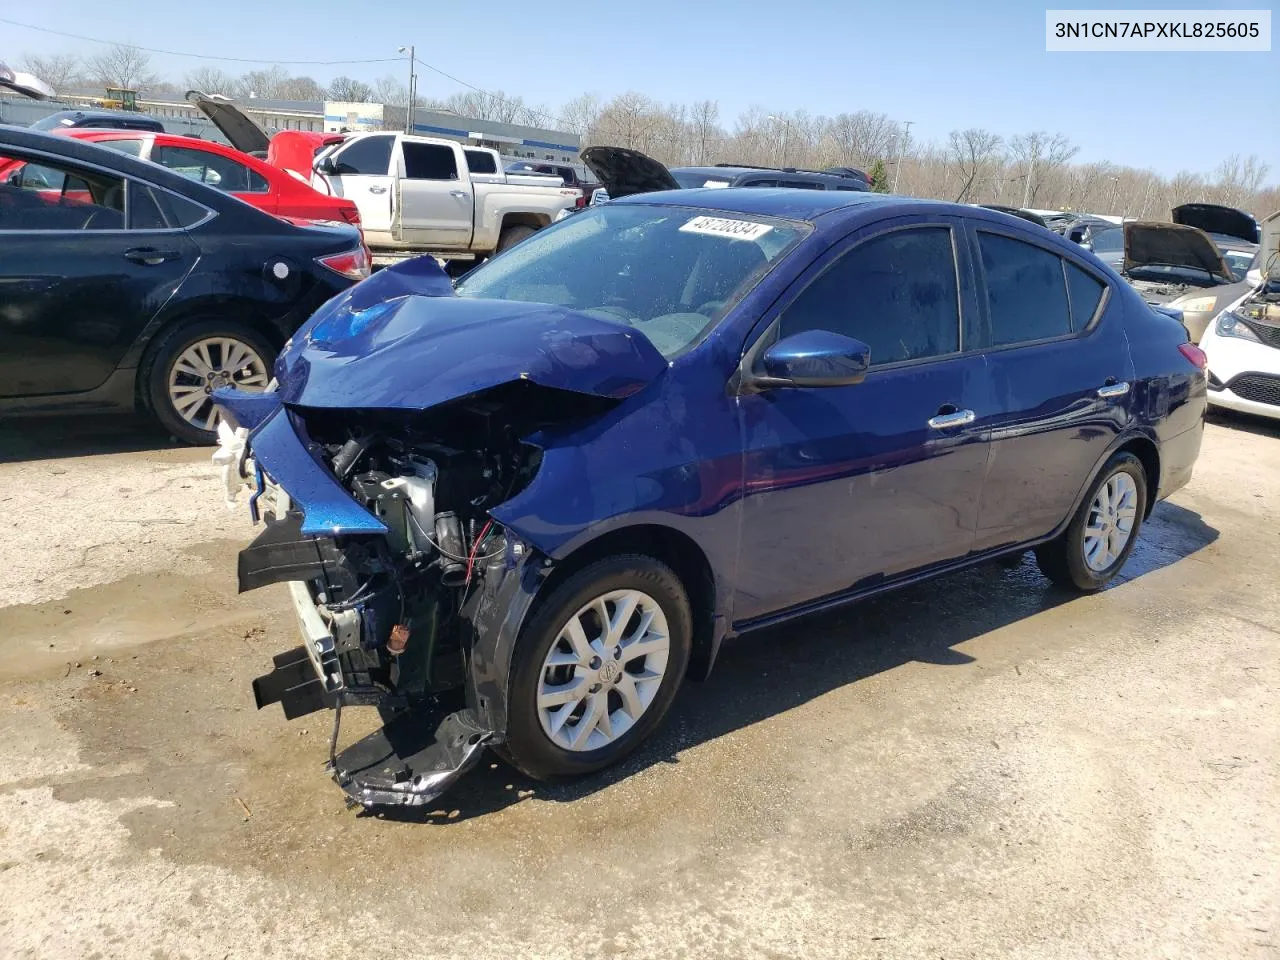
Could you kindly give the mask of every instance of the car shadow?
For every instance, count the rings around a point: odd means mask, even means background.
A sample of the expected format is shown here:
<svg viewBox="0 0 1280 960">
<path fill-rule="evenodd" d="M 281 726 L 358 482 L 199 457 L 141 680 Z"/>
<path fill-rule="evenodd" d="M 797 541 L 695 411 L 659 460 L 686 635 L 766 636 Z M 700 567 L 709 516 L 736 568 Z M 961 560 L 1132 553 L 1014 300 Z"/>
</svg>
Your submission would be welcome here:
<svg viewBox="0 0 1280 960">
<path fill-rule="evenodd" d="M 0 463 L 8 463 L 166 449 L 180 444 L 154 422 L 141 416 L 125 414 L 97 414 L 76 416 L 60 414 L 55 416 L 13 418 L 0 416 Z"/>
<path fill-rule="evenodd" d="M 1210 407 L 1205 419 L 1214 424 L 1232 430 L 1270 438 L 1280 438 L 1280 420 L 1262 417 L 1251 414 Z"/>
<path fill-rule="evenodd" d="M 492 754 L 429 810 L 410 808 L 382 809 L 364 815 L 409 822 L 454 823 L 493 812 L 532 796 L 559 802 L 572 802 L 660 763 L 679 763 L 678 752 L 790 710 L 832 690 L 914 661 L 944 667 L 975 662 L 973 657 L 954 649 L 967 641 L 1072 601 L 1078 595 L 1054 586 L 1040 574 L 1030 553 L 1013 569 L 989 563 L 901 589 L 829 612 L 742 636 L 724 647 L 710 679 L 700 686 L 699 696 L 679 696 L 661 730 L 623 763 L 602 772 L 566 782 L 546 783 L 531 780 Z M 1156 505 L 1118 582 L 1128 582 L 1169 566 L 1212 543 L 1220 535 L 1196 513 L 1170 502 Z"/>
</svg>

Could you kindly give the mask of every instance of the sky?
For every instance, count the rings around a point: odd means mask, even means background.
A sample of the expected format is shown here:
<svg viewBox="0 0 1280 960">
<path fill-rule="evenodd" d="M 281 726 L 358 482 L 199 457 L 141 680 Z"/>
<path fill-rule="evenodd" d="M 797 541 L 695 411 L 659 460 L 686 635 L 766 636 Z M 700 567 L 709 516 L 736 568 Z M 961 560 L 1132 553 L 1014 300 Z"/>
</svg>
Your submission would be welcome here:
<svg viewBox="0 0 1280 960">
<path fill-rule="evenodd" d="M 1272 166 L 1267 182 L 1280 184 L 1280 51 L 1252 53 L 1050 53 L 1045 51 L 1045 8 L 1071 8 L 1068 0 L 1042 5 L 1014 0 L 879 0 L 873 4 L 810 0 L 595 3 L 524 5 L 423 4 L 420 0 L 378 0 L 372 5 L 336 0 L 266 4 L 258 0 L 220 0 L 208 22 L 196 22 L 193 7 L 137 0 L 112 0 L 108 17 L 100 0 L 59 0 L 57 4 L 6 6 L 0 15 L 33 26 L 199 56 L 153 55 L 156 71 L 175 80 L 205 62 L 235 74 L 275 62 L 391 58 L 386 63 L 288 65 L 288 70 L 325 82 L 342 73 L 367 81 L 409 72 L 396 47 L 413 43 L 418 59 L 479 88 L 521 95 L 527 103 L 557 106 L 585 91 L 607 97 L 632 89 L 663 102 L 719 101 L 722 123 L 731 130 L 736 114 L 755 104 L 773 112 L 803 108 L 815 116 L 868 109 L 911 124 L 911 139 L 942 142 L 953 128 L 982 127 L 1006 137 L 1035 130 L 1064 134 L 1080 147 L 1077 162 L 1106 160 L 1171 176 L 1184 170 L 1208 174 L 1229 154 L 1256 154 Z M 20 61 L 26 53 L 94 53 L 101 45 L 0 23 L 0 61 Z M 442 98 L 466 88 L 420 65 L 419 95 Z M 1161 9 L 1241 9 L 1249 2 L 1181 5 L 1164 0 Z M 233 57 L 266 61 L 247 64 L 216 59 Z"/>
</svg>

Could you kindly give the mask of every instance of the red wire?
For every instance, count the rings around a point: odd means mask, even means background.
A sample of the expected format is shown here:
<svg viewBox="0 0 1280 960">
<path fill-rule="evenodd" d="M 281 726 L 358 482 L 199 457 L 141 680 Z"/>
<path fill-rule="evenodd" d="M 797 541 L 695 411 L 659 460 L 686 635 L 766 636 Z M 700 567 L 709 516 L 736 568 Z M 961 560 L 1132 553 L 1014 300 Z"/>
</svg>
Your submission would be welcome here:
<svg viewBox="0 0 1280 960">
<path fill-rule="evenodd" d="M 469 556 L 465 574 L 464 586 L 469 584 L 472 575 L 473 565 L 480 546 L 494 522 L 491 518 L 484 526 L 474 542 Z"/>
</svg>

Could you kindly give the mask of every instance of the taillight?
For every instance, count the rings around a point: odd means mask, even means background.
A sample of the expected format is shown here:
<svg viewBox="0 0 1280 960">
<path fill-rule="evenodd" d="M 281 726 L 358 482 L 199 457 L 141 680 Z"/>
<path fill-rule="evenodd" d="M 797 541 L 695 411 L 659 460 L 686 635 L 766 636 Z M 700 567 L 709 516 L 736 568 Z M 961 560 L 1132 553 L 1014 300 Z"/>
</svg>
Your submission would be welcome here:
<svg viewBox="0 0 1280 960">
<path fill-rule="evenodd" d="M 1199 370 L 1204 371 L 1207 366 L 1207 355 L 1197 344 L 1186 342 L 1179 345 L 1179 352 Z"/>
<path fill-rule="evenodd" d="M 317 258 L 317 262 L 331 270 L 347 278 L 358 281 L 367 278 L 370 274 L 370 259 L 366 249 L 362 243 L 356 249 L 333 255 Z"/>
<path fill-rule="evenodd" d="M 585 194 L 577 197 L 575 201 L 575 208 L 580 209 L 586 207 L 588 204 L 588 200 Z"/>
</svg>

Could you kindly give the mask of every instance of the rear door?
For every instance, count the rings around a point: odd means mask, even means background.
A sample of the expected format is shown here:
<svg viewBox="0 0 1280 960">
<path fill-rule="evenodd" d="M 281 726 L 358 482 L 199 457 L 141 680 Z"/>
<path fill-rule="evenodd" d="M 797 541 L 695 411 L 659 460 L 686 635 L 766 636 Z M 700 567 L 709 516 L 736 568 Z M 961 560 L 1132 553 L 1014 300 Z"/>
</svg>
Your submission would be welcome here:
<svg viewBox="0 0 1280 960">
<path fill-rule="evenodd" d="M 395 180 L 393 162 L 397 136 L 393 134 L 373 134 L 354 138 L 337 148 L 329 157 L 333 162 L 336 172 L 323 176 L 332 195 L 348 198 L 357 204 L 364 232 L 390 234 L 392 229 Z"/>
<path fill-rule="evenodd" d="M 981 505 L 974 549 L 983 550 L 1026 541 L 1049 534 L 1066 518 L 1089 474 L 1127 422 L 1133 370 L 1126 336 L 1106 278 L 1031 236 L 1000 226 L 974 221 L 968 231 L 978 275 L 987 369 L 985 407 L 994 413 L 981 424 L 990 431 L 991 459 Z"/>
<path fill-rule="evenodd" d="M 744 496 L 735 619 L 747 621 L 965 556 L 971 549 L 988 450 L 976 421 L 984 412 L 981 393 L 985 362 L 981 352 L 969 348 L 965 331 L 974 302 L 961 220 L 914 217 L 878 223 L 820 258 L 800 280 L 763 343 L 816 328 L 843 334 L 869 344 L 872 368 L 861 384 L 819 388 L 780 387 L 742 396 L 739 402 L 744 448 Z"/>
<path fill-rule="evenodd" d="M 168 229 L 147 185 L 100 171 L 42 158 L 27 163 L 0 184 L 0 334 L 0 397 L 11 398 L 88 392 L 104 384 L 147 323 L 166 302 L 195 263 L 198 251 L 182 229 Z M 28 159 L 4 150 L 0 162 Z"/>
<path fill-rule="evenodd" d="M 420 141 L 405 136 L 401 141 L 397 187 L 399 192 L 398 209 L 393 235 L 397 241 L 449 248 L 465 249 L 471 244 L 474 213 L 474 198 L 461 147 Z"/>
</svg>

